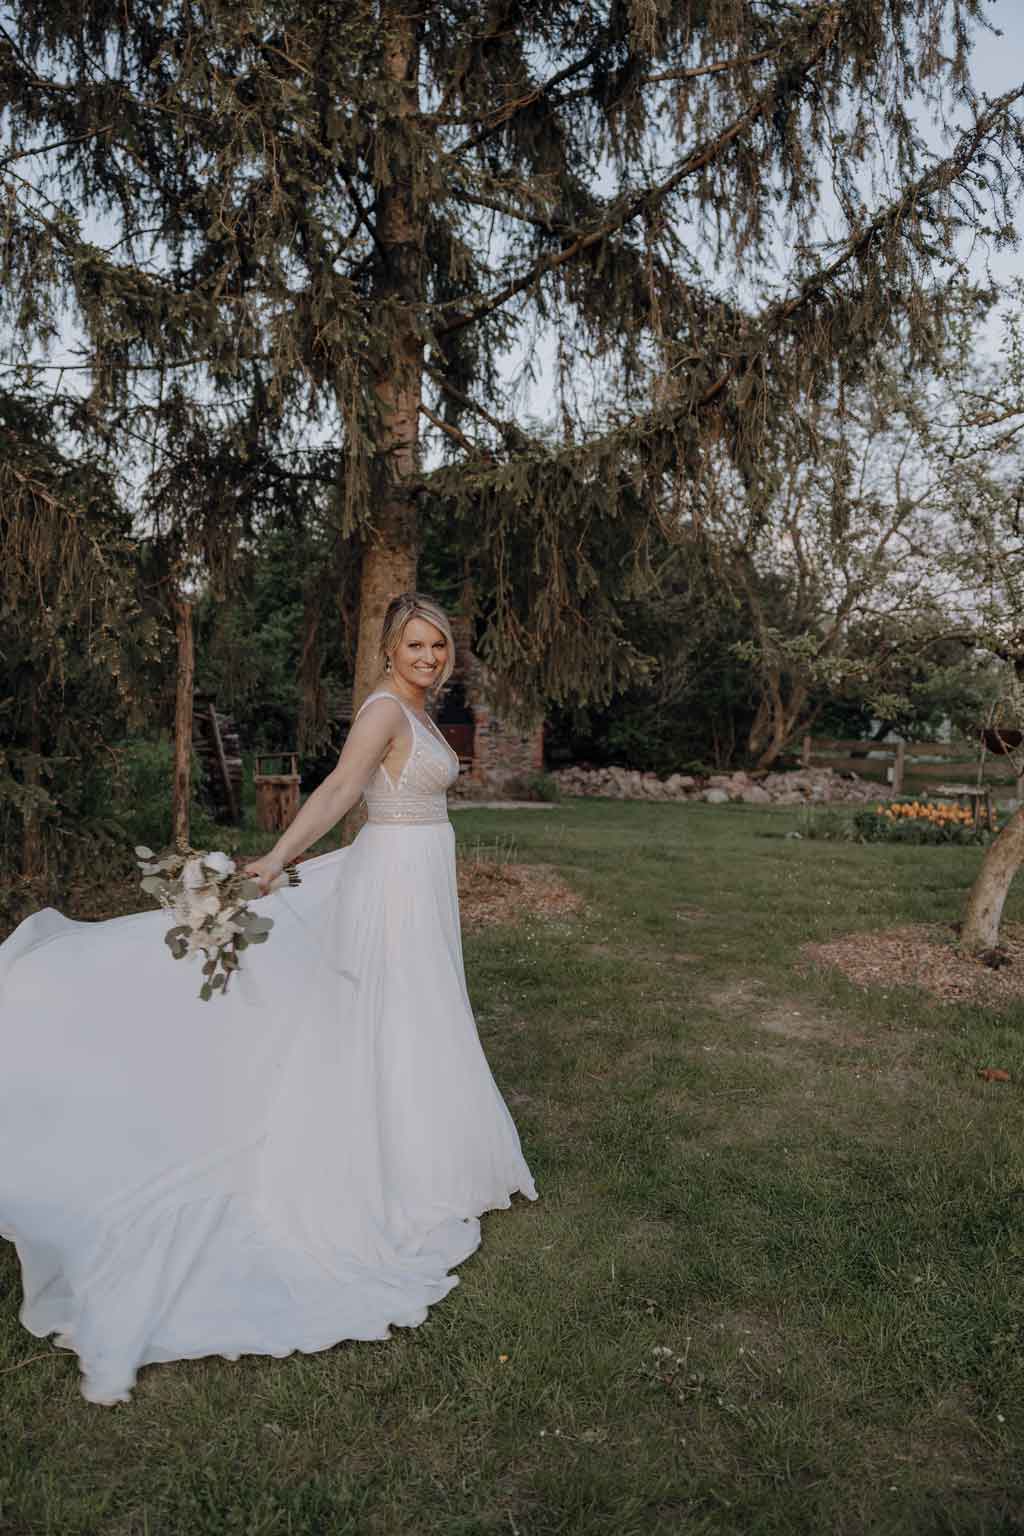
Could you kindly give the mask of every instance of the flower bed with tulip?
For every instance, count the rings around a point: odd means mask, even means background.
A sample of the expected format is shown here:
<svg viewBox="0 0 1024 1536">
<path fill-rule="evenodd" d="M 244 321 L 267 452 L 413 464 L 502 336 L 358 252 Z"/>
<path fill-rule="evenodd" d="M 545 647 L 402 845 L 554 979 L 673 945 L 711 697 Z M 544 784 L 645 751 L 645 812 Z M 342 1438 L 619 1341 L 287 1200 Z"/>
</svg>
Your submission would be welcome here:
<svg viewBox="0 0 1024 1536">
<path fill-rule="evenodd" d="M 975 845 L 985 841 L 988 835 L 985 829 L 976 823 L 971 809 L 955 805 L 949 802 L 915 798 L 875 804 L 859 810 L 852 819 L 853 832 L 858 840 L 869 842 L 904 843 L 915 845 Z"/>
</svg>

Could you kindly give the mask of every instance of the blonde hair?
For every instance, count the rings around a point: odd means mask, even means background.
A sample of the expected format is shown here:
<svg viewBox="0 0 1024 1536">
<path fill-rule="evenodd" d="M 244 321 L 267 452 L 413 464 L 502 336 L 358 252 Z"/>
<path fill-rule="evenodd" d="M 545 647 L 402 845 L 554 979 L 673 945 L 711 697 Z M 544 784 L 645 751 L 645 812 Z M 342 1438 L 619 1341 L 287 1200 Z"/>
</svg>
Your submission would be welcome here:
<svg viewBox="0 0 1024 1536">
<path fill-rule="evenodd" d="M 452 675 L 455 661 L 455 643 L 450 621 L 441 607 L 432 599 L 425 595 L 413 592 L 401 594 L 391 601 L 385 613 L 381 632 L 380 649 L 382 663 L 386 662 L 399 644 L 409 622 L 415 618 L 424 619 L 440 631 L 447 641 L 447 656 L 439 677 L 433 687 L 442 688 Z"/>
</svg>

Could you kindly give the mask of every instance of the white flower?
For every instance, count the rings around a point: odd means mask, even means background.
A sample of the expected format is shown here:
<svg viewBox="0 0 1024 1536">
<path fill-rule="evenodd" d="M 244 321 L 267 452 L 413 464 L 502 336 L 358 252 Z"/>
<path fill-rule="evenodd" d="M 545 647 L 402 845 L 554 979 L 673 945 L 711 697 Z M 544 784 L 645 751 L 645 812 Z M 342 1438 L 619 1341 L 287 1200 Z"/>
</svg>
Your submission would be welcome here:
<svg viewBox="0 0 1024 1536">
<path fill-rule="evenodd" d="M 200 897 L 196 904 L 197 909 L 208 916 L 216 918 L 220 912 L 221 906 L 219 897 L 214 891 Z"/>
<path fill-rule="evenodd" d="M 185 864 L 180 878 L 185 891 L 197 890 L 204 886 L 207 882 L 202 866 L 203 862 L 202 857 L 196 857 L 188 860 Z"/>
<path fill-rule="evenodd" d="M 202 861 L 207 870 L 212 870 L 218 879 L 225 878 L 235 872 L 236 864 L 225 853 L 218 851 L 203 856 Z"/>
</svg>

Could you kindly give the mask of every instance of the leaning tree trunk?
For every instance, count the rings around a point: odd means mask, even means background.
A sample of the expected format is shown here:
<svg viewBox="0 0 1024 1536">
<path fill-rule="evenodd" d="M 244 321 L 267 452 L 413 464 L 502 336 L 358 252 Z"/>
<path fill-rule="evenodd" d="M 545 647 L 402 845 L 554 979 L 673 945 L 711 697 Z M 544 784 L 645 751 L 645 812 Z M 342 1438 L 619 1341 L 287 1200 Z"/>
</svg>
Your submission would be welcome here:
<svg viewBox="0 0 1024 1536">
<path fill-rule="evenodd" d="M 989 847 L 968 898 L 961 931 L 961 948 L 973 954 L 997 947 L 1003 908 L 1013 879 L 1024 860 L 1024 807 L 1017 810 Z"/>
<path fill-rule="evenodd" d="M 392 346 L 372 380 L 380 418 L 375 457 L 380 472 L 375 478 L 375 500 L 371 510 L 373 531 L 362 558 L 353 711 L 357 710 L 374 685 L 380 670 L 379 645 L 383 616 L 392 597 L 415 588 L 419 546 L 415 484 L 418 473 L 418 435 L 424 349 L 415 319 L 421 299 L 421 245 L 423 234 L 412 181 L 413 170 L 402 134 L 402 119 L 418 112 L 419 24 L 404 6 L 385 0 L 381 7 L 385 73 L 396 86 L 395 141 L 401 148 L 390 168 L 392 180 L 382 189 L 377 203 L 375 296 L 396 317 Z M 364 816 L 358 807 L 345 818 L 343 838 L 350 841 Z"/>
<path fill-rule="evenodd" d="M 793 737 L 806 702 L 806 690 L 801 686 L 796 687 L 788 700 L 783 698 L 781 685 L 773 683 L 771 703 L 766 710 L 766 719 L 761 721 L 759 736 L 754 735 L 758 730 L 758 720 L 752 728 L 750 750 L 757 753 L 755 767 L 759 770 L 767 770 L 773 765 L 784 751 L 789 740 Z"/>
<path fill-rule="evenodd" d="M 26 879 L 40 879 L 46 872 L 45 852 L 42 831 L 42 817 L 38 799 L 33 796 L 24 814 L 23 825 L 21 871 Z M 25 766 L 23 775 L 25 786 L 32 791 L 38 792 L 43 784 L 40 765 L 42 753 L 42 737 L 37 696 L 33 695 L 29 705 L 31 713 L 30 736 L 30 757 Z"/>
<path fill-rule="evenodd" d="M 191 603 L 176 597 L 173 602 L 177 643 L 176 694 L 174 752 L 172 842 L 175 847 L 185 848 L 189 845 L 190 825 L 192 732 L 193 724 L 194 645 Z"/>
</svg>

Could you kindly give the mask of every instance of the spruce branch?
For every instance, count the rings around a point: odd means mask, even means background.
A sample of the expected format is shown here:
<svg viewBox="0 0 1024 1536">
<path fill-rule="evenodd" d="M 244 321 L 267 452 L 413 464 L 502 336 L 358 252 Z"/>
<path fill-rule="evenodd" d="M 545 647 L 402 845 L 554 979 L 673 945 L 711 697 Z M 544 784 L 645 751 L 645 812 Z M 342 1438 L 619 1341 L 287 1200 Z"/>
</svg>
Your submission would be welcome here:
<svg viewBox="0 0 1024 1536">
<path fill-rule="evenodd" d="M 667 199 L 684 181 L 716 160 L 750 127 L 769 112 L 776 99 L 779 81 L 774 79 L 759 94 L 751 106 L 734 118 L 724 130 L 689 152 L 667 177 L 631 196 L 613 216 L 594 229 L 577 237 L 560 251 L 541 256 L 527 271 L 494 294 L 484 297 L 472 308 L 437 326 L 434 333 L 440 338 L 472 325 L 506 305 L 509 300 L 533 286 L 544 276 L 578 259 L 604 240 Z M 832 29 L 824 28 L 824 35 L 798 67 L 805 77 L 822 61 L 833 42 Z M 830 5 L 822 8 L 815 19 L 819 24 L 826 18 L 837 19 L 837 7 Z"/>
<path fill-rule="evenodd" d="M 800 311 L 819 298 L 826 290 L 852 263 L 865 257 L 876 242 L 888 232 L 895 232 L 935 194 L 946 189 L 969 171 L 978 152 L 1012 107 L 1024 98 L 1023 83 L 995 99 L 969 130 L 964 132 L 951 154 L 932 166 L 896 199 L 882 208 L 860 233 L 849 240 L 834 260 L 803 281 L 796 293 L 768 309 L 755 325 L 766 335 L 763 345 L 754 344 L 743 359 L 738 359 L 709 386 L 701 397 L 700 405 L 705 407 L 715 402 L 754 354 L 764 352 L 769 336 L 775 333 Z"/>
<path fill-rule="evenodd" d="M 488 461 L 493 461 L 493 456 L 488 449 L 472 443 L 463 432 L 451 423 L 436 415 L 431 409 L 421 402 L 418 408 L 420 413 L 436 428 L 453 440 L 469 454 L 483 458 Z"/>
<path fill-rule="evenodd" d="M 476 401 L 455 386 L 439 370 L 426 363 L 425 372 L 439 387 L 461 406 L 477 415 L 502 437 L 508 447 L 513 450 L 524 446 L 528 440 L 520 427 L 514 422 L 497 418 Z"/>
<path fill-rule="evenodd" d="M 469 135 L 451 151 L 454 156 L 458 156 L 478 147 L 502 128 L 514 117 L 548 95 L 565 81 L 576 76 L 595 63 L 600 55 L 599 47 L 594 47 L 581 57 L 554 74 L 545 82 L 536 86 L 521 96 L 504 104 L 475 132 Z"/>
</svg>

